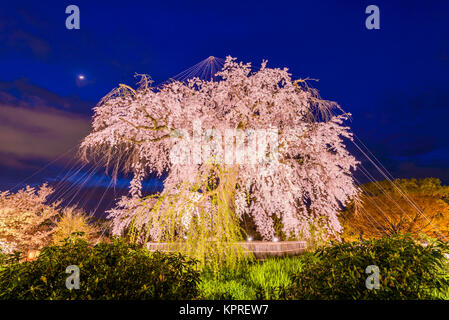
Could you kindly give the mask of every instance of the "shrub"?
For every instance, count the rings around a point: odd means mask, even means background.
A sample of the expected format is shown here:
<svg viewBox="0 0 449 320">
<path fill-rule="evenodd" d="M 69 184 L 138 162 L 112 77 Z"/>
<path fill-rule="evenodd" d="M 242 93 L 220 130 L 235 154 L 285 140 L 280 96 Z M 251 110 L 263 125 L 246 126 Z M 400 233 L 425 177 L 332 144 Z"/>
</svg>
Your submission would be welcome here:
<svg viewBox="0 0 449 320">
<path fill-rule="evenodd" d="M 62 245 L 45 247 L 36 261 L 10 264 L 0 272 L 0 299 L 103 299 L 191 299 L 197 296 L 197 284 L 199 280 L 199 274 L 194 268 L 196 261 L 186 258 L 180 254 L 164 253 L 157 252 L 151 253 L 144 249 L 126 243 L 118 239 L 113 239 L 111 243 L 100 243 L 92 247 L 85 240 L 75 239 Z M 69 265 L 77 265 L 80 270 L 80 289 L 67 290 L 65 282 L 69 274 L 64 273 Z"/>
<path fill-rule="evenodd" d="M 413 240 L 410 235 L 401 235 L 390 238 L 386 237 L 374 240 L 346 243 L 336 243 L 329 247 L 320 249 L 315 254 L 320 258 L 314 262 L 304 266 L 304 270 L 295 276 L 294 284 L 289 291 L 289 298 L 304 299 L 431 299 L 440 299 L 449 290 L 449 282 L 447 270 L 447 260 L 444 254 L 448 248 L 443 242 L 437 241 L 426 246 L 422 246 Z M 376 265 L 380 272 L 380 289 L 367 289 L 365 282 L 368 275 L 365 271 L 368 265 Z"/>
<path fill-rule="evenodd" d="M 60 220 L 56 223 L 54 231 L 52 238 L 52 243 L 57 244 L 63 242 L 68 238 L 71 238 L 75 236 L 79 237 L 87 241 L 92 242 L 99 239 L 99 229 L 94 226 L 90 224 L 89 218 L 81 211 L 73 207 L 69 207 L 64 209 Z"/>
<path fill-rule="evenodd" d="M 0 248 L 0 269 L 5 263 L 7 258 L 7 254 L 6 254 L 3 252 L 1 246 Z"/>
</svg>

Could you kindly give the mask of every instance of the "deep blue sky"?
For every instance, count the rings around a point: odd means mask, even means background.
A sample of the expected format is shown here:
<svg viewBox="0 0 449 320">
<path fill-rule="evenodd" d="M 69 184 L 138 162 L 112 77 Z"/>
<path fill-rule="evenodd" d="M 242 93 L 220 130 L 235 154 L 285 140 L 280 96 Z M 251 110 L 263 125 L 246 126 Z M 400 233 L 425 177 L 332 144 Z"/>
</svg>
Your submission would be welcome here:
<svg viewBox="0 0 449 320">
<path fill-rule="evenodd" d="M 224 57 L 230 55 L 257 65 L 265 58 L 272 67 L 288 67 L 295 77 L 320 79 L 315 85 L 323 97 L 339 102 L 343 109 L 353 114 L 352 128 L 395 177 L 416 177 L 435 176 L 449 182 L 449 1 L 270 1 L 241 1 L 119 1 L 35 1 L 2 1 L 0 5 L 0 185 L 5 188 L 16 184 L 75 145 L 88 131 L 92 108 L 103 96 L 120 83 L 135 85 L 134 73 L 146 73 L 159 83 L 210 56 Z M 65 7 L 71 4 L 79 5 L 81 15 L 81 30 L 65 29 Z M 380 7 L 380 30 L 366 30 L 365 25 L 365 9 L 370 3 Z M 50 179 L 55 172 L 61 173 L 64 169 L 51 165 L 32 179 Z M 80 73 L 87 77 L 82 83 L 76 80 Z"/>
</svg>

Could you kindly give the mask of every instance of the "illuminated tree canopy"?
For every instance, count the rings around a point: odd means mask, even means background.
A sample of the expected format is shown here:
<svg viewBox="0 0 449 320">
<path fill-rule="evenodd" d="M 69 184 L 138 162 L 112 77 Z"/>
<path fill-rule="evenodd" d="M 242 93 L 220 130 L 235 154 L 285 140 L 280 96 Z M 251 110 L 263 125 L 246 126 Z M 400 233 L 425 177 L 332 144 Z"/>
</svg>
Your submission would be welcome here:
<svg viewBox="0 0 449 320">
<path fill-rule="evenodd" d="M 449 186 L 442 185 L 440 180 L 435 178 L 426 178 L 424 179 L 396 179 L 393 184 L 388 180 L 369 183 L 360 186 L 361 193 L 358 203 L 351 203 L 342 213 L 341 220 L 345 230 L 344 236 L 350 239 L 362 237 L 369 238 L 378 238 L 384 236 L 392 236 L 398 234 L 409 233 L 416 237 L 421 234 L 446 240 L 449 235 Z"/>
<path fill-rule="evenodd" d="M 164 209 L 174 205 L 178 211 L 177 234 L 182 235 L 182 229 L 188 228 L 189 221 L 204 211 L 214 220 L 217 193 L 226 191 L 221 200 L 239 220 L 246 215 L 252 218 L 260 235 L 265 239 L 272 239 L 276 234 L 273 217 L 282 222 L 282 232 L 292 237 L 308 237 L 311 222 L 322 218 L 329 234 L 338 234 L 342 230 L 336 214 L 340 208 L 358 193 L 352 177 L 357 161 L 346 149 L 344 138 L 353 139 L 349 129 L 342 124 L 350 115 L 341 112 L 336 103 L 321 99 L 315 90 L 311 89 L 304 80 L 293 80 L 287 69 L 268 68 L 265 60 L 258 71 L 251 71 L 251 65 L 237 62 L 235 58 L 228 57 L 222 70 L 216 74 L 217 82 L 194 78 L 183 82 L 173 81 L 158 88 L 152 88 L 148 76 L 142 76 L 138 90 L 122 85 L 104 97 L 94 109 L 93 129 L 80 146 L 86 156 L 102 157 L 116 172 L 120 169 L 133 171 L 134 176 L 130 188 L 130 196 L 122 198 L 109 215 L 114 221 L 114 233 L 120 234 L 129 227 L 138 212 L 147 212 L 138 224 L 151 229 L 149 233 L 151 240 L 163 239 L 162 225 L 156 223 L 154 215 L 163 215 Z M 159 174 L 167 173 L 163 192 L 156 198 L 141 200 L 141 182 L 151 172 Z M 153 206 L 158 206 L 157 214 Z"/>
</svg>

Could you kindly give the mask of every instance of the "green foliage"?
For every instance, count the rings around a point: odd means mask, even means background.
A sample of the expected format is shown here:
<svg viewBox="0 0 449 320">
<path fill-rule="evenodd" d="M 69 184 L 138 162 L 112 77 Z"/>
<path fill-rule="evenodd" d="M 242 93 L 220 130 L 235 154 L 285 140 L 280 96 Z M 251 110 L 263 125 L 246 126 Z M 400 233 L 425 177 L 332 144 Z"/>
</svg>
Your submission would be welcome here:
<svg viewBox="0 0 449 320">
<path fill-rule="evenodd" d="M 442 242 L 436 241 L 425 246 L 420 245 L 412 239 L 410 235 L 402 235 L 393 237 L 386 237 L 374 240 L 346 243 L 335 243 L 331 246 L 317 250 L 316 254 L 319 259 L 312 263 L 306 264 L 304 270 L 295 276 L 295 282 L 289 291 L 289 298 L 298 299 L 386 299 L 390 300 L 403 299 L 439 299 L 444 297 L 449 288 L 449 279 L 447 265 L 447 259 L 444 254 L 448 251 L 448 246 Z M 365 268 L 370 265 L 376 265 L 380 272 L 380 289 L 366 289 L 365 281 L 370 274 L 365 274 Z"/>
<path fill-rule="evenodd" d="M 6 255 L 3 251 L 1 245 L 0 248 L 0 264 L 3 264 L 1 263 L 5 260 L 3 260 Z"/>
<path fill-rule="evenodd" d="M 203 279 L 199 286 L 199 291 L 201 292 L 202 298 L 210 300 L 252 300 L 257 299 L 256 290 L 244 282 L 240 280 L 219 280 L 215 278 L 211 278 L 207 279 Z"/>
<path fill-rule="evenodd" d="M 326 228 L 327 223 L 328 225 L 327 219 L 323 217 L 319 217 L 321 218 L 312 219 L 309 224 L 309 233 L 307 236 L 301 235 L 299 239 L 305 239 L 306 243 L 306 251 L 312 252 L 328 244 L 331 238 L 327 229 Z"/>
<path fill-rule="evenodd" d="M 226 300 L 233 299 L 243 300 L 266 299 L 284 299 L 293 282 L 294 276 L 301 271 L 305 263 L 314 257 L 308 254 L 297 257 L 269 259 L 262 262 L 256 262 L 235 268 L 222 268 L 220 279 L 214 278 L 210 272 L 203 273 L 199 289 L 201 293 L 201 298 L 206 299 L 222 299 Z"/>
<path fill-rule="evenodd" d="M 197 286 L 200 274 L 194 269 L 196 262 L 179 254 L 172 254 L 156 252 L 150 253 L 144 249 L 126 243 L 116 238 L 110 243 L 103 242 L 93 246 L 84 240 L 72 239 L 64 244 L 45 247 L 36 261 L 10 264 L 0 271 L 0 299 L 93 299 L 97 300 L 116 299 L 191 299 L 197 296 Z M 65 272 L 66 268 L 71 265 L 77 265 L 80 269 L 80 289 L 67 290 L 65 282 L 68 276 Z"/>
<path fill-rule="evenodd" d="M 23 253 L 19 252 L 20 251 L 15 251 L 12 253 L 5 252 L 5 251 L 0 245 L 0 271 L 5 268 L 6 268 L 6 266 L 10 264 L 17 263 L 19 260 L 24 258 Z"/>
<path fill-rule="evenodd" d="M 257 290 L 260 297 L 264 299 L 278 299 L 285 298 L 286 291 L 293 283 L 292 279 L 294 274 L 299 272 L 302 270 L 303 264 L 302 260 L 297 258 L 284 258 L 282 259 L 269 259 L 262 263 L 253 265 L 249 271 L 249 279 L 251 283 Z"/>
<path fill-rule="evenodd" d="M 229 267 L 223 266 L 218 277 L 212 267 L 206 268 L 200 275 L 195 261 L 180 254 L 155 252 L 151 253 L 135 245 L 128 244 L 118 239 L 93 246 L 82 240 L 73 238 L 62 245 L 45 247 L 38 258 L 31 262 L 19 262 L 20 256 L 0 254 L 0 299 L 198 299 L 252 300 L 260 299 L 449 299 L 448 259 L 444 256 L 449 250 L 448 245 L 438 240 L 426 238 L 427 246 L 419 245 L 409 234 L 366 241 L 336 243 L 318 250 L 314 253 L 306 253 L 298 257 L 272 258 Z M 78 265 L 80 269 L 80 290 L 68 290 L 64 284 L 69 275 L 64 272 L 68 265 Z M 365 280 L 370 274 L 364 273 L 368 265 L 377 265 L 380 272 L 380 289 L 366 289 Z"/>
<path fill-rule="evenodd" d="M 397 299 L 449 299 L 448 261 L 444 254 L 448 251 L 448 246 L 438 240 L 427 239 L 428 246 L 423 246 L 413 240 L 410 235 L 387 237 L 375 240 L 346 243 L 333 243 L 328 247 L 323 247 L 312 253 L 306 253 L 298 257 L 293 257 L 270 259 L 234 269 L 222 269 L 220 279 L 216 279 L 207 273 L 203 273 L 200 286 L 201 298 L 206 299 L 326 299 L 372 299 L 376 300 Z M 380 289 L 366 289 L 365 281 L 370 274 L 365 273 L 366 267 L 373 264 L 380 268 Z"/>
<path fill-rule="evenodd" d="M 198 176 L 195 184 L 189 184 L 179 185 L 176 193 L 155 195 L 148 197 L 142 201 L 141 208 L 132 212 L 133 218 L 127 235 L 131 242 L 144 243 L 148 241 L 163 242 L 168 250 L 176 251 L 199 261 L 199 267 L 212 269 L 216 277 L 222 268 L 227 267 L 233 268 L 240 264 L 246 264 L 253 256 L 247 252 L 237 243 L 243 239 L 243 232 L 233 208 L 233 195 L 235 188 L 237 176 L 235 171 L 216 165 L 211 165 L 210 171 Z"/>
<path fill-rule="evenodd" d="M 1 271 L 2 267 L 6 262 L 7 258 L 7 254 L 3 253 L 2 249 L 1 248 L 0 246 L 0 269 Z"/>
</svg>

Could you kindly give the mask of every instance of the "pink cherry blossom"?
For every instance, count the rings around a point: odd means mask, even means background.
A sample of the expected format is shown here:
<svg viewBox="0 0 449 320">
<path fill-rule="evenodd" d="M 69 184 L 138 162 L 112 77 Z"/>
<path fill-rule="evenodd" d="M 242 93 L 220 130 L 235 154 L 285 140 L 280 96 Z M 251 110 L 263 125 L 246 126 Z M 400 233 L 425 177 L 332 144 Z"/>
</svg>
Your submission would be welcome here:
<svg viewBox="0 0 449 320">
<path fill-rule="evenodd" d="M 148 206 L 153 199 L 140 201 L 142 181 L 148 173 L 167 174 L 162 195 L 176 194 L 181 184 L 194 184 L 197 176 L 211 168 L 211 162 L 191 163 L 172 163 L 170 156 L 171 152 L 189 139 L 193 141 L 189 156 L 208 147 L 209 140 L 195 136 L 194 123 L 199 121 L 203 129 L 213 129 L 225 138 L 227 130 L 276 130 L 278 136 L 276 168 L 270 160 L 265 163 L 219 163 L 224 167 L 231 167 L 239 174 L 232 206 L 238 216 L 251 215 L 263 239 L 272 239 L 276 236 L 274 228 L 273 215 L 281 220 L 286 234 L 308 238 L 310 230 L 310 223 L 319 218 L 325 218 L 328 234 L 338 235 L 341 229 L 337 216 L 338 209 L 358 193 L 352 177 L 357 161 L 346 149 L 344 139 L 353 140 L 349 128 L 342 123 L 350 116 L 342 112 L 335 103 L 321 99 L 315 90 L 308 87 L 305 81 L 292 79 L 287 69 L 268 68 L 265 60 L 258 71 L 252 73 L 251 65 L 237 62 L 235 58 L 227 57 L 224 67 L 218 74 L 220 81 L 210 81 L 193 78 L 185 82 L 173 81 L 159 88 L 152 88 L 148 76 L 142 76 L 138 90 L 122 85 L 104 97 L 94 109 L 93 130 L 84 140 L 81 147 L 86 156 L 96 154 L 105 158 L 108 165 L 133 172 L 134 176 L 130 188 L 130 196 L 122 198 L 110 213 L 114 223 L 114 233 L 119 234 L 126 229 L 139 207 Z M 223 149 L 229 148 L 230 144 L 223 141 Z M 189 216 L 182 221 L 189 221 Z M 141 221 L 142 225 L 149 221 Z"/>
</svg>

